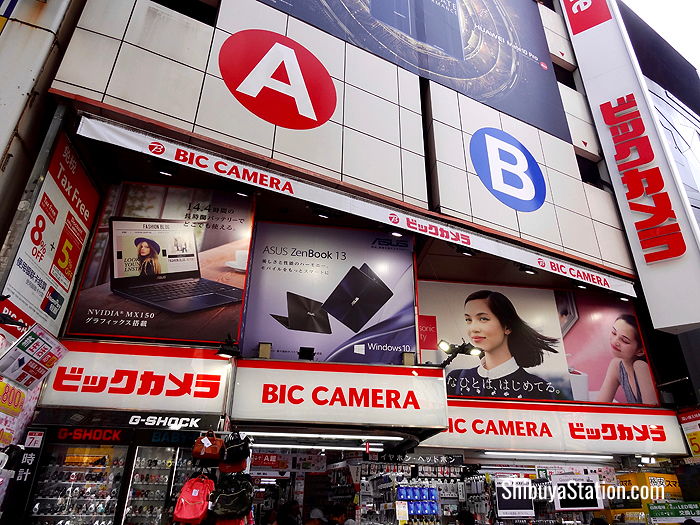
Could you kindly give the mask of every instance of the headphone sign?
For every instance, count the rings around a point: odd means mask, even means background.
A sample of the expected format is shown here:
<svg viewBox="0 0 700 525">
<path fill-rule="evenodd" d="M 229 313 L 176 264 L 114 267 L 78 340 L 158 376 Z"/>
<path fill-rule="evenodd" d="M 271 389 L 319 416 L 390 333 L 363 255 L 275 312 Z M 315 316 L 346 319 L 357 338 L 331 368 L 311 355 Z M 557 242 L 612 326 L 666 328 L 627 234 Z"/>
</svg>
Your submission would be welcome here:
<svg viewBox="0 0 700 525">
<path fill-rule="evenodd" d="M 529 150 L 510 134 L 495 128 L 482 128 L 475 132 L 471 139 L 469 149 L 476 173 L 488 190 L 505 205 L 518 211 L 529 212 L 537 210 L 543 205 L 546 195 L 546 182 L 540 167 Z"/>
</svg>

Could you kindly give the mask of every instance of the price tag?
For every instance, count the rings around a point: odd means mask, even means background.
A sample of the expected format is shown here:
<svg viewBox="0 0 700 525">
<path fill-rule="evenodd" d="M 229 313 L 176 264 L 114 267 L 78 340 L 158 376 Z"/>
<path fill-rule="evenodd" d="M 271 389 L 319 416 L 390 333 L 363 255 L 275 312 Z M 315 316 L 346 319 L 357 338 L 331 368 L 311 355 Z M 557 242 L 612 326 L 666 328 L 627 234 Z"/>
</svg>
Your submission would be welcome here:
<svg viewBox="0 0 700 525">
<path fill-rule="evenodd" d="M 396 509 L 396 519 L 399 521 L 406 521 L 409 519 L 408 506 L 408 501 L 395 501 Z"/>
<path fill-rule="evenodd" d="M 206 437 L 205 436 L 202 440 L 202 444 L 203 444 L 205 448 L 212 446 L 212 444 L 210 440 Z"/>
</svg>

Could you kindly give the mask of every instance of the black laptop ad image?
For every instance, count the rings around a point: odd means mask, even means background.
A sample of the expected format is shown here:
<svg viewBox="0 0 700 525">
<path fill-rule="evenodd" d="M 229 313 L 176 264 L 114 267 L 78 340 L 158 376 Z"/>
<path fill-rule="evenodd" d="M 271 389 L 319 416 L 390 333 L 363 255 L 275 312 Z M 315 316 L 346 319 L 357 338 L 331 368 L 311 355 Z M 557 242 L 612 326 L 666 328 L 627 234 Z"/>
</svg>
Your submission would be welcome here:
<svg viewBox="0 0 700 525">
<path fill-rule="evenodd" d="M 358 332 L 387 302 L 393 296 L 393 292 L 387 286 L 372 270 L 365 262 L 359 269 L 353 265 L 323 304 L 323 309 L 353 331 Z"/>
<path fill-rule="evenodd" d="M 314 300 L 291 292 L 287 292 L 287 305 L 288 317 L 273 314 L 269 314 L 275 319 L 287 328 L 292 330 L 312 332 L 327 334 L 331 333 L 330 323 L 327 312 L 322 309 L 322 303 Z"/>
<path fill-rule="evenodd" d="M 185 313 L 242 301 L 242 290 L 226 284 L 201 278 L 194 228 L 178 220 L 111 217 L 110 222 L 110 238 L 112 251 L 110 285 L 113 293 L 172 313 Z"/>
</svg>

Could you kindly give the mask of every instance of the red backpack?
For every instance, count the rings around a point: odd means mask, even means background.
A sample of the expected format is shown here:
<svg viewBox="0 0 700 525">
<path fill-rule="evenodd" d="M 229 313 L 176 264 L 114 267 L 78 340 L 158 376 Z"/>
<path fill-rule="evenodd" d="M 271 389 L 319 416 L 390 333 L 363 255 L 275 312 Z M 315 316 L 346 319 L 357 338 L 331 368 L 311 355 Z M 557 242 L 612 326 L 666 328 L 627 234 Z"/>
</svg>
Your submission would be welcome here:
<svg viewBox="0 0 700 525">
<path fill-rule="evenodd" d="M 210 494 L 214 489 L 214 482 L 208 477 L 202 475 L 195 478 L 190 479 L 185 483 L 180 492 L 173 515 L 173 520 L 177 522 L 191 524 L 199 524 L 206 518 L 207 514 Z"/>
</svg>

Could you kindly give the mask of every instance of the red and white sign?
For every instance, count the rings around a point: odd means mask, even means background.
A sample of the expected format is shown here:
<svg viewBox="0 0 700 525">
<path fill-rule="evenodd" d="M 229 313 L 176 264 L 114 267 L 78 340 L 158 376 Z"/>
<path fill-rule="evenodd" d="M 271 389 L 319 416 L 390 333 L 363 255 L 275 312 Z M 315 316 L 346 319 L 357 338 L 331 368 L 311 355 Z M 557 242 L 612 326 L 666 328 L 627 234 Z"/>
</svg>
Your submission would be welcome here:
<svg viewBox="0 0 700 525">
<path fill-rule="evenodd" d="M 683 437 L 674 412 L 670 410 L 619 407 L 570 405 L 518 402 L 505 402 L 470 400 L 448 400 L 449 425 L 447 430 L 421 443 L 422 446 L 448 447 L 485 450 L 540 451 L 568 453 L 640 454 L 687 454 Z"/>
<path fill-rule="evenodd" d="M 612 16 L 605 0 L 562 0 L 569 20 L 572 32 L 575 35 L 598 25 L 612 18 Z"/>
<path fill-rule="evenodd" d="M 607 0 L 561 0 L 572 37 L 572 42 L 616 195 L 624 224 L 653 323 L 656 328 L 676 333 L 700 327 L 700 274 L 696 270 L 700 265 L 700 231 L 686 197 L 677 168 L 650 98 L 650 94 L 635 57 L 615 3 Z"/>
<path fill-rule="evenodd" d="M 309 50 L 290 38 L 270 31 L 249 29 L 231 35 L 223 44 L 219 53 L 219 67 L 225 84 L 240 103 L 257 116 L 276 125 L 293 129 L 309 129 L 317 127 L 327 122 L 335 111 L 337 101 L 334 83 L 325 67 Z"/>
<path fill-rule="evenodd" d="M 213 174 L 234 179 L 253 186 L 343 211 L 412 232 L 461 245 L 472 247 L 477 250 L 562 275 L 609 290 L 635 297 L 634 287 L 631 282 L 552 258 L 544 258 L 537 252 L 525 249 L 437 220 L 427 219 L 331 189 L 301 181 L 285 175 L 273 173 L 181 144 L 154 137 L 142 131 L 83 116 L 77 134 L 90 138 L 162 158 Z"/>
<path fill-rule="evenodd" d="M 61 406 L 143 410 L 145 406 L 151 411 L 185 412 L 192 413 L 222 413 L 228 375 L 228 361 L 215 356 L 211 350 L 104 343 L 74 342 L 64 341 L 71 351 L 50 374 L 45 391 L 40 402 L 41 406 Z"/>
<path fill-rule="evenodd" d="M 10 295 L 10 299 L 0 303 L 0 310 L 30 326 L 36 321 L 54 335 L 58 334 L 65 314 L 75 279 L 75 272 L 85 247 L 85 242 L 93 222 L 99 202 L 99 196 L 89 180 L 73 148 L 65 134 L 61 132 L 57 139 L 44 182 L 30 218 L 29 224 L 22 240 L 3 291 L 3 295 Z M 11 340 L 18 338 L 26 329 L 4 325 L 5 333 L 0 328 L 0 334 Z M 0 337 L 0 355 L 4 349 Z"/>
<path fill-rule="evenodd" d="M 395 366 L 240 360 L 237 363 L 236 382 L 231 412 L 232 419 L 243 421 L 275 421 L 317 423 L 354 424 L 430 428 L 444 428 L 447 424 L 444 372 L 441 368 L 424 368 Z"/>
</svg>

